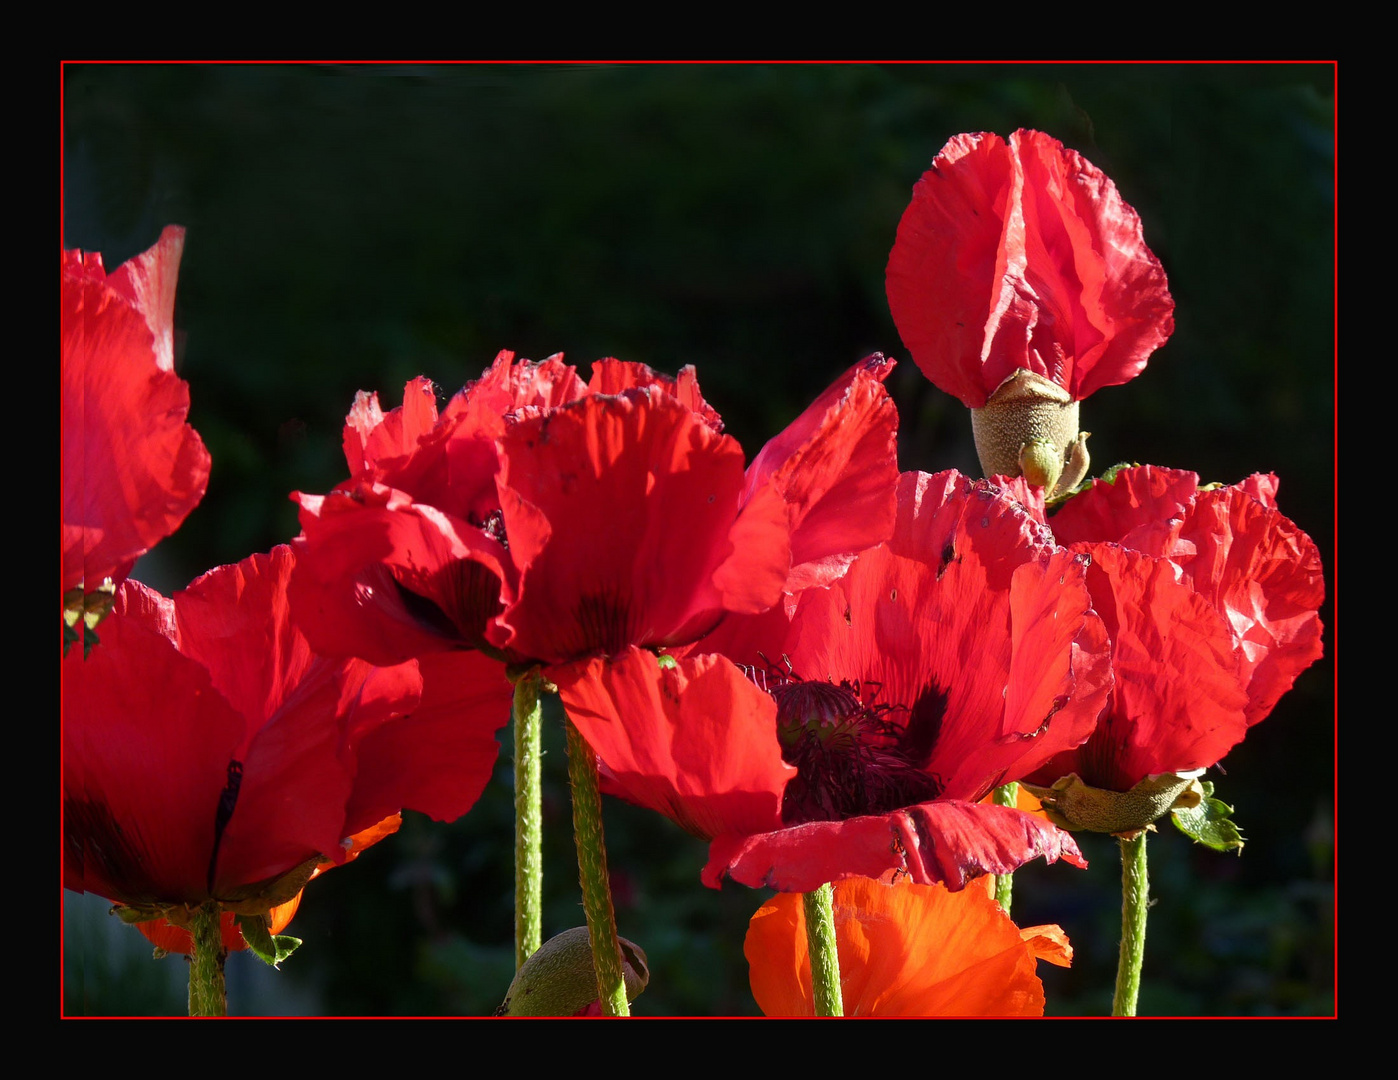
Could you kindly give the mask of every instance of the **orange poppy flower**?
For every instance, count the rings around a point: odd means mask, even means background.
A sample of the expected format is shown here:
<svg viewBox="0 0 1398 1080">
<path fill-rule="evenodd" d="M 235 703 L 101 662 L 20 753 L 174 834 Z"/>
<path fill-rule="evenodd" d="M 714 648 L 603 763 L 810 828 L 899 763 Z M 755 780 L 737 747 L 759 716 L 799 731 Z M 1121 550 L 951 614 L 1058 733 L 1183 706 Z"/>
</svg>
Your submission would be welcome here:
<svg viewBox="0 0 1398 1080">
<path fill-rule="evenodd" d="M 1052 925 L 1019 930 L 985 890 L 973 887 L 954 893 L 940 885 L 888 884 L 866 878 L 848 878 L 834 884 L 834 913 L 845 1016 L 922 1017 L 1043 1016 L 1044 992 L 1035 969 L 1038 958 L 1067 967 L 1073 952 L 1061 928 Z M 765 904 L 751 920 L 744 950 L 750 965 L 750 985 L 759 1006 L 767 1016 L 814 1016 L 813 997 L 802 897 L 784 892 Z"/>
</svg>

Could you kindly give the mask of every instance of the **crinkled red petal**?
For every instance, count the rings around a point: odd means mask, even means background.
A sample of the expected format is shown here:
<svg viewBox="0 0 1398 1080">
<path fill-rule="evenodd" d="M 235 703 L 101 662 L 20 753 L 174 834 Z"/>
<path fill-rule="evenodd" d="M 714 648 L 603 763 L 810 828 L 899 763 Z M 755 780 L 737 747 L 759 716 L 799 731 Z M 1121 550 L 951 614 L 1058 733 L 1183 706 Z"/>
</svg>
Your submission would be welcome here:
<svg viewBox="0 0 1398 1080">
<path fill-rule="evenodd" d="M 1006 141 L 993 134 L 968 134 L 952 138 L 917 185 L 900 225 L 887 270 L 887 292 L 894 320 L 915 361 L 935 384 L 973 408 L 981 407 L 1002 381 L 1018 369 L 1030 370 L 1066 388 L 1075 400 L 1134 377 L 1173 330 L 1173 306 L 1159 262 L 1144 244 L 1139 218 L 1101 171 L 1045 134 L 1021 130 Z"/>
<path fill-rule="evenodd" d="M 1096 610 L 1102 615 L 1113 643 L 1112 665 L 1115 682 L 1110 704 L 1090 739 L 1077 750 L 1052 761 L 1036 778 L 1046 784 L 1075 771 L 1091 786 L 1124 792 L 1147 776 L 1210 767 L 1246 735 L 1245 695 L 1231 634 L 1216 610 L 1181 579 L 1174 564 L 1109 544 L 1079 545 L 1093 557 L 1088 579 Z"/>
<path fill-rule="evenodd" d="M 751 887 L 769 887 L 785 892 L 809 892 L 825 883 L 852 877 L 878 878 L 895 873 L 919 884 L 943 883 L 955 891 L 984 873 L 1007 873 L 1040 856 L 1051 863 L 1060 858 L 1083 868 L 1087 865 L 1071 836 L 1040 818 L 1009 808 L 947 800 L 921 804 L 880 816 L 855 817 L 844 821 L 816 822 L 752 836 L 724 835 L 713 840 L 702 878 L 706 885 L 718 889 L 724 876 Z"/>
<path fill-rule="evenodd" d="M 1235 638 L 1248 697 L 1247 716 L 1249 725 L 1264 719 L 1302 671 L 1322 655 L 1322 625 L 1317 612 L 1324 598 L 1323 570 L 1316 545 L 1304 532 L 1270 506 L 1258 500 L 1246 484 L 1202 493 L 1180 532 L 1180 539 L 1193 547 L 1193 558 L 1178 558 L 1194 588 L 1224 616 Z M 1275 496 L 1275 480 L 1262 493 Z"/>
<path fill-rule="evenodd" d="M 1052 545 L 1020 505 L 989 485 L 946 474 L 905 474 L 899 486 L 899 526 L 890 544 L 861 555 L 845 577 L 828 589 L 803 594 L 793 622 L 794 635 L 785 648 L 800 678 L 856 681 L 877 689 L 876 702 L 912 711 L 889 715 L 907 724 L 909 735 L 926 743 L 924 770 L 939 779 L 944 797 L 975 800 L 1000 783 L 1023 777 L 1057 753 L 1081 743 L 1092 730 L 1110 684 L 1107 643 L 1100 621 L 1092 612 L 1081 560 Z"/>
<path fill-rule="evenodd" d="M 743 483 L 741 448 L 673 399 L 653 388 L 617 396 L 595 396 L 510 427 L 502 441 L 501 501 L 512 558 L 521 575 L 494 632 L 494 643 L 519 655 L 557 664 L 593 653 L 613 654 L 631 644 L 658 646 L 693 640 L 716 623 L 729 602 L 769 606 L 778 599 L 790 559 L 786 549 L 737 550 L 731 538 Z M 728 599 L 714 579 L 720 568 L 743 581 L 749 594 Z"/>
<path fill-rule="evenodd" d="M 891 531 L 895 512 L 893 492 L 898 476 L 896 454 L 897 412 L 883 384 L 895 363 L 876 353 L 850 369 L 755 457 L 747 471 L 746 500 L 767 486 L 775 488 L 787 505 L 793 564 L 786 586 L 788 592 L 826 585 L 844 572 L 855 554 L 886 539 Z"/>
</svg>

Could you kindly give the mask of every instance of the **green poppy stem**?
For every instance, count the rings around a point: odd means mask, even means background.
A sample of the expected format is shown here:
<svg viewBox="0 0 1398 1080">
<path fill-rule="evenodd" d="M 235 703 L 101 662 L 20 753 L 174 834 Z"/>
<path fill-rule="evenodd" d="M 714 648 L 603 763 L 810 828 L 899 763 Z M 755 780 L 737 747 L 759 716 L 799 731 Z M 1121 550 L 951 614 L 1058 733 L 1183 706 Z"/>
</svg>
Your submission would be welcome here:
<svg viewBox="0 0 1398 1080">
<path fill-rule="evenodd" d="M 1013 873 L 996 875 L 995 886 L 995 899 L 1008 916 L 1010 912 L 1013 892 Z M 1017 804 L 1019 785 L 1015 782 L 1011 782 L 994 789 L 993 800 L 995 805 L 1014 808 Z"/>
<path fill-rule="evenodd" d="M 817 889 L 803 895 L 803 903 L 810 961 L 815 1014 L 824 1017 L 839 1017 L 844 1015 L 837 944 L 833 910 L 833 884 L 827 883 Z"/>
<path fill-rule="evenodd" d="M 217 903 L 209 903 L 194 913 L 189 929 L 193 943 L 190 961 L 188 1008 L 190 1017 L 221 1017 L 227 1015 L 224 963 L 227 955 L 223 946 L 221 927 L 221 912 Z"/>
<path fill-rule="evenodd" d="M 540 676 L 536 668 L 515 682 L 512 711 L 514 746 L 515 830 L 515 966 L 517 971 L 529 956 L 540 948 L 542 940 L 542 917 L 541 727 Z"/>
<path fill-rule="evenodd" d="M 583 902 L 596 975 L 599 1001 L 603 1016 L 630 1016 L 625 986 L 623 961 L 618 941 L 607 863 L 598 776 L 594 752 L 569 719 L 566 724 L 570 784 L 572 789 L 573 821 Z"/>
<path fill-rule="evenodd" d="M 1146 830 L 1142 829 L 1132 838 L 1119 837 L 1122 866 L 1122 931 L 1112 1016 L 1133 1017 L 1136 1013 L 1144 951 L 1147 914 L 1149 903 L 1146 846 Z"/>
</svg>

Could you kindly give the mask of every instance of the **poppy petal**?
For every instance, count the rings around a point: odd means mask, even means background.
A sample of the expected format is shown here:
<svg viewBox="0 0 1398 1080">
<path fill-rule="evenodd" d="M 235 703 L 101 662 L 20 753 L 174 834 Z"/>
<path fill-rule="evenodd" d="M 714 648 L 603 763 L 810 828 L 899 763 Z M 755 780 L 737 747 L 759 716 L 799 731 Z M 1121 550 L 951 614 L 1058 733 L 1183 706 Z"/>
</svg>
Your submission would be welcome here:
<svg viewBox="0 0 1398 1080">
<path fill-rule="evenodd" d="M 855 877 L 834 884 L 833 908 L 845 1015 L 893 1017 L 974 1016 L 1042 1016 L 1044 1007 L 1043 989 L 1035 971 L 1036 943 L 1054 932 L 1065 947 L 1066 939 L 1058 927 L 1036 927 L 1033 940 L 1025 937 L 991 898 L 975 888 L 953 894 L 941 886 L 892 885 Z M 787 893 L 772 898 L 753 916 L 744 945 L 754 997 L 767 1016 L 814 1016 L 807 937 L 801 897 Z"/>
</svg>

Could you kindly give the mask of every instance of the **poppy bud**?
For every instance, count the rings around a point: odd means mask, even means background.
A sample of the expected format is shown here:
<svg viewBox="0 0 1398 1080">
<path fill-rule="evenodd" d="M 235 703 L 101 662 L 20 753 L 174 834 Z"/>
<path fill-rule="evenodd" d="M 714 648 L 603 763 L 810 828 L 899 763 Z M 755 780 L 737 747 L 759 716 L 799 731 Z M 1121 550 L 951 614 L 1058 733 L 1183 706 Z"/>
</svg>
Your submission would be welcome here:
<svg viewBox="0 0 1398 1080">
<path fill-rule="evenodd" d="M 570 929 L 549 939 L 520 966 L 510 986 L 504 1001 L 496 1012 L 496 1016 L 584 1016 L 599 999 L 588 928 L 584 926 Z M 628 1002 L 638 997 L 648 984 L 649 974 L 645 952 L 628 940 L 618 937 L 624 963 L 623 975 Z"/>
</svg>

